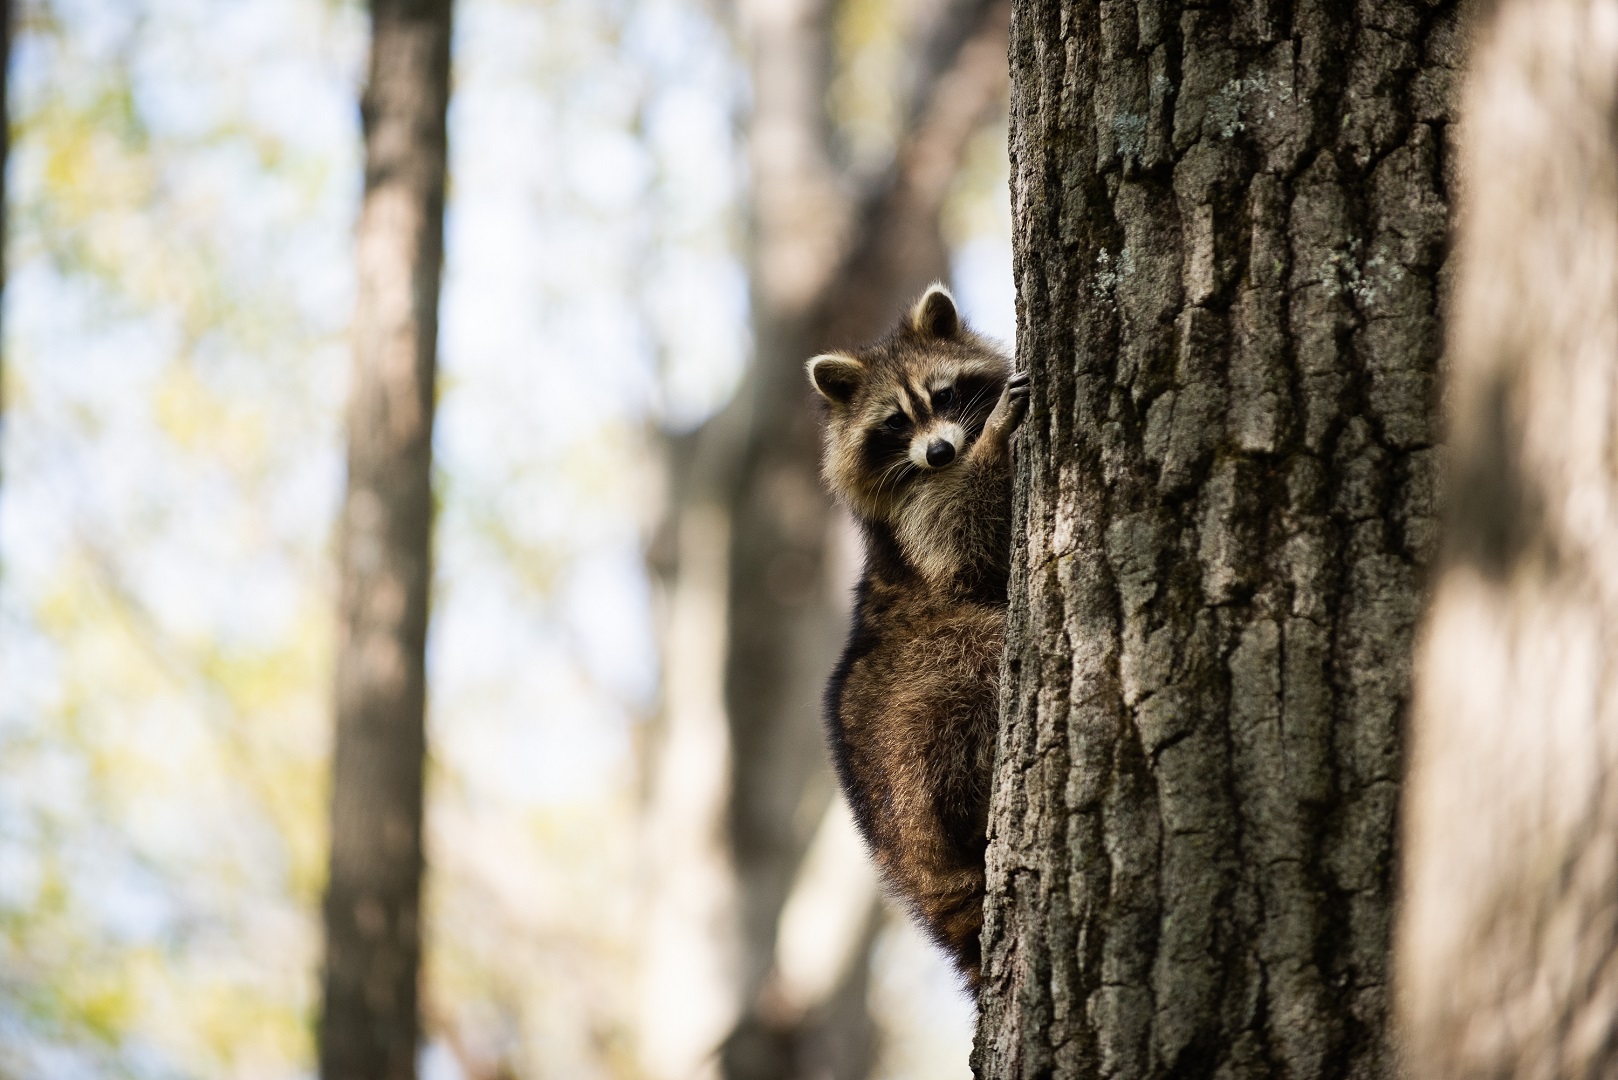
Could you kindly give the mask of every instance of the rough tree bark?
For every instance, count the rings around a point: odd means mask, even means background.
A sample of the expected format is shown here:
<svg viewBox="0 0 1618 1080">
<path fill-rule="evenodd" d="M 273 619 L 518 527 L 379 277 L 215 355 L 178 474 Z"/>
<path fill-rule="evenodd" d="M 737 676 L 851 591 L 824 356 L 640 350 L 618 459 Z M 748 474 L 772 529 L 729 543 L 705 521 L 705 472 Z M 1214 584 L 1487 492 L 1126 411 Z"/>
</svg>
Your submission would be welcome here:
<svg viewBox="0 0 1618 1080">
<path fill-rule="evenodd" d="M 1445 554 L 1418 656 L 1396 987 L 1412 1076 L 1427 1078 L 1596 1078 L 1618 1073 L 1618 719 L 1618 293 L 1618 0 L 1512 0 L 1482 38 L 1464 102 L 1456 285 L 1449 334 L 1451 454 Z"/>
<path fill-rule="evenodd" d="M 677 953 L 669 932 L 677 923 L 719 945 L 729 902 L 740 929 L 734 950 L 737 1019 L 718 1062 L 731 1079 L 804 1075 L 863 1076 L 873 1047 L 865 1005 L 864 957 L 874 923 L 853 921 L 855 956 L 826 996 L 804 1001 L 778 967 L 778 924 L 812 837 L 825 818 L 833 787 L 822 750 L 819 699 L 845 629 L 847 589 L 836 555 L 837 520 L 818 479 L 818 434 L 801 363 L 814 352 L 879 334 L 914 292 L 947 273 L 947 254 L 938 230 L 938 215 L 966 142 L 1003 96 L 1006 5 L 989 0 L 958 0 L 941 6 L 923 36 L 912 109 L 894 169 L 854 192 L 833 161 L 827 105 L 833 4 L 824 0 L 739 6 L 755 86 L 749 133 L 753 164 L 752 265 L 755 356 L 750 377 L 730 409 L 671 448 L 676 480 L 657 561 L 671 630 L 664 645 L 668 697 L 648 805 L 653 843 L 714 863 L 717 834 L 735 875 L 733 900 L 712 868 L 697 880 L 670 873 L 649 914 L 648 999 L 642 1003 L 643 1063 L 652 1076 L 692 1076 L 695 1043 L 679 1031 L 678 1009 L 658 988 L 681 982 L 678 964 L 692 965 L 711 988 L 725 960 Z M 711 823 L 698 776 L 722 769 L 720 820 Z M 699 1005 L 688 1019 L 705 1024 L 712 1010 Z"/>
<path fill-rule="evenodd" d="M 1434 540 L 1434 387 L 1448 198 L 1446 133 L 1461 37 L 1455 5 L 1441 0 L 1251 0 L 1207 7 L 1154 0 L 1019 0 L 1012 19 L 1012 156 L 1020 367 L 1033 373 L 1033 409 L 1020 437 L 1017 540 L 990 840 L 985 983 L 974 1063 L 980 1077 L 1380 1077 L 1394 1074 L 1386 1030 L 1393 845 L 1413 628 Z"/>
<path fill-rule="evenodd" d="M 353 327 L 354 363 L 348 415 L 348 472 L 339 553 L 341 589 L 336 682 L 337 723 L 332 796 L 330 876 L 324 905 L 326 945 L 319 1063 L 323 1080 L 411 1080 L 416 1074 L 425 703 L 425 667 L 432 513 L 430 467 L 445 171 L 451 28 L 451 0 L 373 0 L 370 67 L 362 108 L 365 144 L 365 186 L 357 234 L 358 299 Z"/>
</svg>

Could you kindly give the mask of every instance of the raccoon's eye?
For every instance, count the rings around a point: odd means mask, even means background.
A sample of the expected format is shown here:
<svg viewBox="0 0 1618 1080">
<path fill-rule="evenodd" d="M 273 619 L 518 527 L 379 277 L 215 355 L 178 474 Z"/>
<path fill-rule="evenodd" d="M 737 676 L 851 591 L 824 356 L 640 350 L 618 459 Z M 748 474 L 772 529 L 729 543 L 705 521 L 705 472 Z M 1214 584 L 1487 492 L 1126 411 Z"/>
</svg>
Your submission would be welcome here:
<svg viewBox="0 0 1618 1080">
<path fill-rule="evenodd" d="M 953 387 L 945 387 L 933 392 L 931 400 L 931 404 L 934 411 L 946 409 L 956 401 L 956 394 Z"/>
<path fill-rule="evenodd" d="M 885 426 L 888 430 L 897 432 L 905 429 L 908 423 L 908 418 L 901 412 L 896 412 L 888 417 L 885 422 Z"/>
</svg>

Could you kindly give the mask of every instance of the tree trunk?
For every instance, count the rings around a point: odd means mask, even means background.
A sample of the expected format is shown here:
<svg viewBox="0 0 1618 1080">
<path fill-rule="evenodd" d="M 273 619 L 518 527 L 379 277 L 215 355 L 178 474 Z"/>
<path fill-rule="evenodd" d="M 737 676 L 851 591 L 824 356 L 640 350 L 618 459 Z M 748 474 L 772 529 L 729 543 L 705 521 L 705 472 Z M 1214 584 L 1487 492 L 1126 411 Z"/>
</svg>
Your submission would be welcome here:
<svg viewBox="0 0 1618 1080">
<path fill-rule="evenodd" d="M 426 640 L 431 572 L 431 446 L 445 172 L 451 26 L 451 0 L 373 0 L 369 80 L 362 107 L 365 137 L 365 187 L 357 236 L 358 296 L 353 330 L 354 364 L 348 418 L 348 486 L 341 519 L 339 640 L 336 676 L 337 724 L 332 799 L 330 876 L 325 904 L 326 951 L 319 1063 L 323 1080 L 408 1080 L 415 1076 L 418 1029 Z"/>
<path fill-rule="evenodd" d="M 1033 374 L 1033 409 L 1020 437 L 1013 581 L 988 862 L 984 988 L 974 1063 L 981 1077 L 1391 1077 L 1386 1027 L 1392 855 L 1413 627 L 1434 542 L 1434 386 L 1447 210 L 1446 134 L 1461 35 L 1454 3 L 1413 0 L 1253 0 L 1207 8 L 1157 2 L 1020 0 L 1012 24 L 1012 148 L 1020 367 Z"/>
<path fill-rule="evenodd" d="M 1518 0 L 1505 4 L 1481 44 L 1466 94 L 1454 316 L 1450 321 L 1451 483 L 1445 556 L 1423 638 L 1413 719 L 1397 972 L 1400 1010 L 1412 1075 L 1427 1078 L 1596 1078 L 1618 1073 L 1618 665 L 1618 422 L 1618 0 Z"/>
</svg>

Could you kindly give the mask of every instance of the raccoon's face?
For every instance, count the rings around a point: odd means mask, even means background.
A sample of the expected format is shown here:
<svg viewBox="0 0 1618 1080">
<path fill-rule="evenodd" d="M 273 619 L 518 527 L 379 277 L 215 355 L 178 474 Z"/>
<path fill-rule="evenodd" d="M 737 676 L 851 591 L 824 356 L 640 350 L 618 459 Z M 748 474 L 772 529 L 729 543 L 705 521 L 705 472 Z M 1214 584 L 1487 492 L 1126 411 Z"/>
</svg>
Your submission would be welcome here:
<svg viewBox="0 0 1618 1080">
<path fill-rule="evenodd" d="M 829 407 L 823 470 L 830 486 L 858 512 L 877 519 L 890 517 L 920 485 L 948 476 L 980 434 L 1005 385 L 1010 362 L 989 343 L 962 326 L 952 298 L 943 285 L 933 285 L 888 338 L 854 352 L 823 354 L 807 363 L 810 380 Z"/>
</svg>

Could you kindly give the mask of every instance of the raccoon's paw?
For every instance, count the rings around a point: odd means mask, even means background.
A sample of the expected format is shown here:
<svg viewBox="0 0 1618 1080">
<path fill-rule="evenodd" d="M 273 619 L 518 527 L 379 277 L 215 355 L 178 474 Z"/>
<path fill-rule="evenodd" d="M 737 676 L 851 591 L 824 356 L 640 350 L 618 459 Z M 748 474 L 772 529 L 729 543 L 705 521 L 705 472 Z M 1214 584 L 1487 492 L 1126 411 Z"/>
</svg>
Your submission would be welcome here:
<svg viewBox="0 0 1618 1080">
<path fill-rule="evenodd" d="M 1007 403 L 1006 434 L 1011 434 L 1019 428 L 1028 411 L 1031 395 L 1030 375 L 1025 372 L 1014 374 L 1009 380 L 1002 397 Z"/>
<path fill-rule="evenodd" d="M 1000 398 L 985 424 L 984 441 L 994 441 L 1003 445 L 1021 424 L 1026 415 L 1030 397 L 1030 376 L 1026 373 L 1016 373 L 1011 376 Z"/>
</svg>

